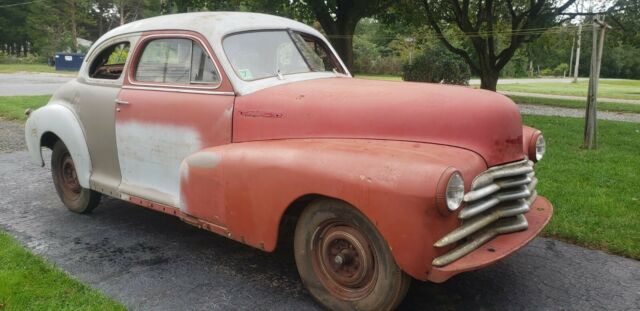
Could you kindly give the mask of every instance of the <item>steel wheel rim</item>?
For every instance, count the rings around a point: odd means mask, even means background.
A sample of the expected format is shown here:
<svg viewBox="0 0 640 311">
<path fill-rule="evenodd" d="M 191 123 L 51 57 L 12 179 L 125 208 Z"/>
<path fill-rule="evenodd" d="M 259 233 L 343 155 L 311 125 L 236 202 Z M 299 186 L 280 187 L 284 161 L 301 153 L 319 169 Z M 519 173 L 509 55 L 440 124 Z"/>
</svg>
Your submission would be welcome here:
<svg viewBox="0 0 640 311">
<path fill-rule="evenodd" d="M 60 161 L 59 172 L 58 177 L 60 186 L 65 197 L 71 200 L 77 199 L 80 195 L 82 188 L 79 183 L 74 163 L 69 153 L 65 153 L 62 157 L 62 160 Z"/>
<path fill-rule="evenodd" d="M 312 264 L 315 272 L 319 279 L 334 296 L 344 300 L 356 300 L 367 296 L 372 290 L 375 284 L 377 272 L 376 260 L 372 245 L 368 238 L 357 229 L 345 223 L 339 222 L 326 222 L 317 229 L 312 241 Z"/>
</svg>

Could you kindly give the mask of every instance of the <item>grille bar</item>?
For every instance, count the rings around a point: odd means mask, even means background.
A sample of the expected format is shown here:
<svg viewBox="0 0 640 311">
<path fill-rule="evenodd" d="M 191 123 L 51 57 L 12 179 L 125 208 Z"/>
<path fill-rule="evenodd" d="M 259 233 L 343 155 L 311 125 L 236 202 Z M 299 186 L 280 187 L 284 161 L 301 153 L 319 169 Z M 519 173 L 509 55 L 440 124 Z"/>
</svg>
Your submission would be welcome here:
<svg viewBox="0 0 640 311">
<path fill-rule="evenodd" d="M 447 246 L 459 241 L 476 232 L 495 221 L 501 218 L 509 217 L 525 213 L 529 211 L 530 206 L 537 196 L 533 194 L 528 200 L 521 199 L 513 203 L 508 204 L 495 209 L 489 214 L 474 218 L 468 221 L 435 243 L 434 246 L 439 247 Z"/>
<path fill-rule="evenodd" d="M 456 248 L 450 252 L 434 259 L 431 265 L 438 266 L 443 266 L 453 262 L 458 259 L 478 248 L 499 234 L 503 234 L 526 230 L 528 227 L 528 223 L 524 215 L 520 214 L 509 218 L 502 219 L 484 230 L 473 239 L 466 243 Z"/>
<path fill-rule="evenodd" d="M 446 235 L 435 243 L 434 247 L 447 247 L 458 243 L 458 246 L 449 252 L 433 260 L 432 265 L 437 266 L 444 266 L 466 255 L 500 234 L 510 233 L 527 229 L 528 224 L 524 216 L 537 197 L 536 187 L 538 180 L 535 176 L 532 162 L 526 158 L 520 161 L 490 168 L 476 177 L 472 183 L 471 191 L 465 194 L 464 199 L 466 205 L 457 215 L 462 222 L 461 226 Z"/>
<path fill-rule="evenodd" d="M 477 189 L 490 184 L 495 180 L 501 178 L 512 176 L 522 175 L 527 174 L 533 172 L 533 163 L 526 158 L 520 161 L 504 165 L 491 168 L 476 177 L 472 183 L 472 189 Z"/>
</svg>

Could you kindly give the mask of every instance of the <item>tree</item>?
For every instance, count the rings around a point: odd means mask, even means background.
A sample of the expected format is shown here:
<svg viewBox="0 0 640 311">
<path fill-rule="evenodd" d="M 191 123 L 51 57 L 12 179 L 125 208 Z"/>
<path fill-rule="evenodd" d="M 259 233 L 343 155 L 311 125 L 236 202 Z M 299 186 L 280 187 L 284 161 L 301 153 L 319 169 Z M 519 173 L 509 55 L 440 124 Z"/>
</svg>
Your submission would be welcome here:
<svg viewBox="0 0 640 311">
<path fill-rule="evenodd" d="M 370 17 L 383 12 L 393 4 L 394 0 L 297 0 L 293 3 L 299 2 L 306 3 L 309 9 L 318 21 L 334 47 L 345 63 L 348 68 L 353 68 L 353 36 L 358 22 L 363 18 Z"/>
<path fill-rule="evenodd" d="M 507 0 L 503 1 L 485 0 L 421 0 L 420 6 L 428 24 L 436 33 L 439 39 L 447 49 L 461 57 L 481 79 L 481 88 L 495 91 L 500 72 L 514 55 L 520 46 L 524 43 L 533 41 L 542 34 L 544 29 L 560 24 L 559 16 L 576 0 L 564 0 L 561 4 L 554 0 Z M 466 44 L 458 45 L 447 35 L 444 29 L 452 26 L 457 29 L 460 36 L 466 38 Z M 411 9 L 415 10 L 416 5 L 415 1 L 410 1 Z"/>
<path fill-rule="evenodd" d="M 24 55 L 26 56 L 28 43 L 27 27 L 25 26 L 27 15 L 24 9 L 17 6 L 6 7 L 0 8 L 0 51 L 17 56 Z"/>
</svg>

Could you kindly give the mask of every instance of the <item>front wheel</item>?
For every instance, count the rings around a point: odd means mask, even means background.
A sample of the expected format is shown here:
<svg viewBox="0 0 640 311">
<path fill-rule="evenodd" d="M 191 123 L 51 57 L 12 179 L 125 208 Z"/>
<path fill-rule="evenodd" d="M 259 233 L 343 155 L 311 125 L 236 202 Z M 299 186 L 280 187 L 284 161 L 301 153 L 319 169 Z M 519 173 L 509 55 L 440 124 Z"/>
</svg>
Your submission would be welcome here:
<svg viewBox="0 0 640 311">
<path fill-rule="evenodd" d="M 95 209 L 100 202 L 101 194 L 93 190 L 82 187 L 78 180 L 74 162 L 65 144 L 61 141 L 57 141 L 54 145 L 52 152 L 51 164 L 51 168 L 54 185 L 59 197 L 66 207 L 70 210 L 77 213 L 88 213 Z"/>
<path fill-rule="evenodd" d="M 297 223 L 294 240 L 295 259 L 301 279 L 313 297 L 320 303 L 330 310 L 393 310 L 404 299 L 411 280 L 397 265 L 385 241 L 368 219 L 353 207 L 343 202 L 334 200 L 321 200 L 313 203 L 304 210 Z"/>
</svg>

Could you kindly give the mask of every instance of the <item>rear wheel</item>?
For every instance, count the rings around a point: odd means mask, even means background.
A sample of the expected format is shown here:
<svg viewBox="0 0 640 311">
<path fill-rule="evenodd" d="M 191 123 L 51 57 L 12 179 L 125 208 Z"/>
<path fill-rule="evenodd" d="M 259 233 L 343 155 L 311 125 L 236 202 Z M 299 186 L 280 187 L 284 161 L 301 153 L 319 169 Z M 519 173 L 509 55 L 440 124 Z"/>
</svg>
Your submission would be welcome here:
<svg viewBox="0 0 640 311">
<path fill-rule="evenodd" d="M 101 194 L 90 189 L 84 188 L 79 183 L 74 162 L 67 148 L 62 141 L 57 141 L 54 145 L 52 154 L 51 165 L 52 175 L 55 188 L 61 200 L 69 210 L 78 213 L 88 213 L 95 209 L 100 202 Z"/>
<path fill-rule="evenodd" d="M 312 203 L 302 214 L 297 223 L 294 240 L 294 248 L 297 267 L 303 282 L 313 297 L 327 308 L 333 310 L 392 310 L 400 303 L 406 294 L 411 280 L 396 264 L 385 241 L 368 219 L 354 208 L 344 202 L 333 200 L 323 200 Z"/>
</svg>

